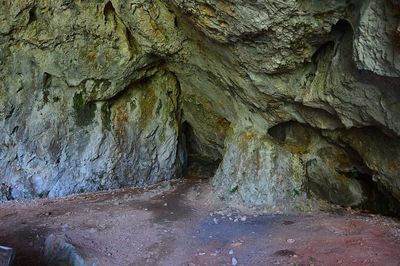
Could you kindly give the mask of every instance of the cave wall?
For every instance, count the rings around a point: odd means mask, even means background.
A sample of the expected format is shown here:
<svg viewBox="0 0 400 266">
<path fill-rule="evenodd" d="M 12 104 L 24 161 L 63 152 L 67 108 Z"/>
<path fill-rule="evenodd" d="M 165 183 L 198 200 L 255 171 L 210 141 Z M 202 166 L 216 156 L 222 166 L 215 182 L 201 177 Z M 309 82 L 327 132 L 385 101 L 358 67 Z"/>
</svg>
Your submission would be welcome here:
<svg viewBox="0 0 400 266">
<path fill-rule="evenodd" d="M 212 181 L 218 196 L 250 206 L 263 206 L 273 209 L 303 208 L 313 196 L 343 206 L 360 206 L 367 203 L 373 193 L 364 187 L 374 185 L 393 203 L 400 199 L 400 107 L 399 6 L 396 1 L 382 0 L 354 1 L 342 0 L 331 1 L 215 0 L 149 0 L 109 1 L 51 0 L 45 1 L 28 0 L 24 1 L 1 1 L 0 9 L 0 199 L 29 198 L 40 196 L 58 196 L 125 186 L 150 184 L 163 180 L 181 177 L 187 164 L 187 144 L 201 156 L 222 161 Z M 193 143 L 187 143 L 183 126 L 190 125 Z"/>
</svg>

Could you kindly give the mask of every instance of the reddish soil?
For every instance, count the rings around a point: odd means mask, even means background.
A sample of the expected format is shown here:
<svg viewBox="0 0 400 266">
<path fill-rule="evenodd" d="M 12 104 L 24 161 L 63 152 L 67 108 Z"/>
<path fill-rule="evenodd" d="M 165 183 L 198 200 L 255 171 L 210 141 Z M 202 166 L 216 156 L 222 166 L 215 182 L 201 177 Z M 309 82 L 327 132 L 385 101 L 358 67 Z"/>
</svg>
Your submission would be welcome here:
<svg viewBox="0 0 400 266">
<path fill-rule="evenodd" d="M 40 200 L 17 202 L 10 202 L 0 205 L 0 245 L 7 245 L 16 248 L 16 265 L 41 265 L 45 263 L 42 256 L 44 240 L 50 234 L 64 235 L 68 241 L 89 257 L 97 259 L 99 265 L 234 265 L 284 265 L 400 265 L 400 223 L 394 219 L 342 210 L 335 212 L 321 212 L 304 215 L 245 215 L 227 210 L 219 211 L 217 206 L 209 200 L 211 189 L 205 182 L 186 180 L 182 181 L 162 184 L 146 189 L 125 189 L 116 191 L 86 194 L 54 200 Z"/>
</svg>

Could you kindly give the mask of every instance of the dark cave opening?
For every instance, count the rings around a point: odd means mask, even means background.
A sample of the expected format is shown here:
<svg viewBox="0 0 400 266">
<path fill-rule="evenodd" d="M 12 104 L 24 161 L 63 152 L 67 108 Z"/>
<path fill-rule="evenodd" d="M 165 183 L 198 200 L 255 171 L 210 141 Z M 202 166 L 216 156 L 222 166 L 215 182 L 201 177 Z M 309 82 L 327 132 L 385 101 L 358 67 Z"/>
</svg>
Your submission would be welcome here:
<svg viewBox="0 0 400 266">
<path fill-rule="evenodd" d="M 185 179 L 208 179 L 214 176 L 217 169 L 223 158 L 218 158 L 212 157 L 205 153 L 205 151 L 201 148 L 204 144 L 200 140 L 192 126 L 186 120 L 182 125 L 182 139 L 183 147 L 185 155 L 185 162 L 183 174 Z"/>
<path fill-rule="evenodd" d="M 349 185 L 348 181 L 354 180 L 361 185 L 364 200 L 359 204 L 355 205 L 351 205 L 335 202 L 338 198 L 345 199 L 346 195 L 338 195 L 346 190 L 334 191 L 337 187 L 328 182 L 321 182 L 322 179 L 310 177 L 308 171 L 306 171 L 306 178 L 304 186 L 304 190 L 310 195 L 316 196 L 327 202 L 344 207 L 353 207 L 363 212 L 395 217 L 400 217 L 399 201 L 393 197 L 389 191 L 382 185 L 374 179 L 374 172 L 368 168 L 361 155 L 354 149 L 350 145 L 336 141 L 324 135 L 321 130 L 296 122 L 291 121 L 279 124 L 271 128 L 268 132 L 280 145 L 287 148 L 292 152 L 299 152 L 305 158 L 312 153 L 317 156 L 321 156 L 320 151 L 308 148 L 314 146 L 320 141 L 325 141 L 330 145 L 336 146 L 344 151 L 345 162 L 351 164 L 340 168 L 340 162 L 336 165 L 324 165 L 332 167 L 333 177 L 337 174 L 347 179 L 344 183 Z M 338 159 L 336 154 L 326 155 L 325 160 L 332 162 Z M 304 165 L 308 165 L 306 161 Z"/>
<path fill-rule="evenodd" d="M 387 216 L 396 217 L 400 217 L 400 211 L 398 207 L 400 203 L 382 186 L 378 183 L 373 180 L 373 174 L 362 173 L 358 172 L 344 174 L 350 178 L 357 179 L 362 184 L 364 192 L 366 196 L 366 200 L 360 205 L 355 207 L 358 209 L 375 214 L 379 214 Z"/>
</svg>

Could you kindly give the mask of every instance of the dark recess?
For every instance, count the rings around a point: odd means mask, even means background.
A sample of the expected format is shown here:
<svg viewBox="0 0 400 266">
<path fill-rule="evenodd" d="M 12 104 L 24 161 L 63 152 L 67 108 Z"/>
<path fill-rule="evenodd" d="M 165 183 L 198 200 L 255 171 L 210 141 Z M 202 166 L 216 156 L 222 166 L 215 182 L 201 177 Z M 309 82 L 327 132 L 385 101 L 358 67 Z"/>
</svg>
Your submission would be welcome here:
<svg viewBox="0 0 400 266">
<path fill-rule="evenodd" d="M 186 159 L 186 163 L 184 167 L 184 174 L 185 178 L 192 179 L 208 179 L 214 175 L 222 159 L 223 158 L 216 160 L 211 158 L 204 154 L 202 154 L 196 149 L 196 145 L 198 141 L 193 128 L 187 121 L 182 124 L 182 140 L 181 140 L 184 144 L 185 155 Z"/>
</svg>

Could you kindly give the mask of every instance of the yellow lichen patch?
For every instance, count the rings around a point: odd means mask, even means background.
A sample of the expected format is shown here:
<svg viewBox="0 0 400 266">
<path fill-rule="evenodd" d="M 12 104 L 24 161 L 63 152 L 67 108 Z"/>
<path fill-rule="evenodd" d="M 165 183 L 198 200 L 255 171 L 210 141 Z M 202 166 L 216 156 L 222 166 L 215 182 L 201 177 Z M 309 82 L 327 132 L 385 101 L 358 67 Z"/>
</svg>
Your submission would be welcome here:
<svg viewBox="0 0 400 266">
<path fill-rule="evenodd" d="M 219 23 L 221 27 L 226 28 L 228 27 L 228 25 L 225 21 L 221 20 L 220 19 Z"/>
<path fill-rule="evenodd" d="M 306 153 L 307 149 L 307 147 L 293 144 L 286 144 L 285 147 L 292 153 L 302 154 Z"/>
<path fill-rule="evenodd" d="M 233 6 L 226 1 L 222 0 L 219 0 L 217 4 L 219 9 L 224 12 L 228 14 L 228 15 L 233 17 L 235 14 L 235 10 Z"/>
<path fill-rule="evenodd" d="M 15 47 L 18 49 L 22 48 L 21 47 L 21 43 L 22 42 L 18 41 L 15 43 Z"/>
<path fill-rule="evenodd" d="M 139 123 L 140 129 L 144 129 L 149 122 L 150 121 L 154 118 L 154 109 L 157 101 L 157 97 L 156 96 L 153 88 L 146 88 L 143 93 L 141 97 L 140 106 L 141 113 Z"/>
<path fill-rule="evenodd" d="M 125 102 L 124 104 L 118 105 L 115 110 L 115 116 L 114 118 L 115 122 L 115 126 L 116 134 L 120 137 L 124 137 L 126 134 L 126 130 L 125 125 L 128 121 L 128 113 L 126 109 Z"/>
<path fill-rule="evenodd" d="M 199 10 L 201 14 L 209 17 L 214 17 L 216 16 L 216 12 L 214 8 L 209 5 L 202 5 Z"/>
<path fill-rule="evenodd" d="M 226 138 L 230 138 L 234 135 L 234 131 L 233 127 L 229 126 L 226 131 Z"/>
<path fill-rule="evenodd" d="M 244 135 L 244 139 L 248 141 L 251 140 L 252 140 L 253 136 L 253 134 L 251 132 L 247 131 Z"/>
<path fill-rule="evenodd" d="M 305 170 L 300 156 L 295 154 L 293 155 L 292 156 L 292 163 L 293 179 L 296 185 L 296 186 L 300 188 L 303 184 L 303 182 L 305 175 Z"/>
<path fill-rule="evenodd" d="M 307 47 L 300 47 L 302 48 L 298 48 L 296 51 L 296 54 L 300 56 L 307 57 L 310 53 L 310 49 Z"/>
<path fill-rule="evenodd" d="M 390 164 L 388 166 L 389 171 L 396 172 L 400 172 L 400 164 L 394 163 Z"/>
<path fill-rule="evenodd" d="M 87 55 L 87 58 L 90 60 L 88 61 L 94 62 L 96 60 L 97 56 L 95 51 L 89 51 Z"/>
<path fill-rule="evenodd" d="M 118 125 L 122 125 L 126 123 L 127 121 L 128 123 L 128 115 L 126 109 L 121 109 L 123 108 L 119 109 L 118 110 L 116 114 L 116 122 Z"/>
</svg>

